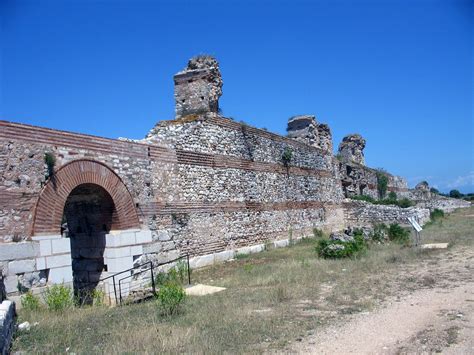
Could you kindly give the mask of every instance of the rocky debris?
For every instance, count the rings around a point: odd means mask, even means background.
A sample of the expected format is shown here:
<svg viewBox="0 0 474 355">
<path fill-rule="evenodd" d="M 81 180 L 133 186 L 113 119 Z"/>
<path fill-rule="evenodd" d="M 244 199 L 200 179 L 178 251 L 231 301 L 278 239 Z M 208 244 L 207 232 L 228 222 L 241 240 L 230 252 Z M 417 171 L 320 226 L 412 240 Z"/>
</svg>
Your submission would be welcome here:
<svg viewBox="0 0 474 355">
<path fill-rule="evenodd" d="M 219 108 L 218 101 L 222 93 L 223 82 L 217 60 L 211 56 L 204 55 L 195 57 L 190 59 L 186 68 L 174 76 L 175 86 L 176 116 L 178 118 L 193 114 L 197 114 L 209 112 L 218 113 Z"/>
<path fill-rule="evenodd" d="M 317 123 L 314 115 L 297 115 L 299 116 L 294 116 L 289 119 L 287 127 L 288 137 L 309 145 L 320 148 L 327 151 L 332 151 L 332 138 L 329 126 L 326 124 Z"/>
<path fill-rule="evenodd" d="M 347 234 L 344 232 L 334 232 L 330 234 L 330 240 L 344 242 L 352 242 L 354 241 L 354 237 L 351 235 Z"/>
<path fill-rule="evenodd" d="M 360 164 L 365 165 L 364 153 L 363 152 L 366 144 L 366 140 L 362 136 L 358 134 L 351 134 L 346 136 L 345 136 L 339 146 L 338 151 L 339 155 L 343 161 L 354 162 Z"/>
<path fill-rule="evenodd" d="M 24 322 L 18 325 L 18 330 L 21 331 L 29 331 L 31 327 L 30 323 L 27 321 Z"/>
</svg>

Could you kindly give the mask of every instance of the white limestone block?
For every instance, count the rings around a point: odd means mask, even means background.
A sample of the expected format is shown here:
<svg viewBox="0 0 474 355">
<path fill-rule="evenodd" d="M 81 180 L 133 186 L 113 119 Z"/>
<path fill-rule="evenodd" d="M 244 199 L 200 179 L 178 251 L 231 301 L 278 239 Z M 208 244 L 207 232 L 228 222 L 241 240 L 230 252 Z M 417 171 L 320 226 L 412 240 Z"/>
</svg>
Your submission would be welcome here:
<svg viewBox="0 0 474 355">
<path fill-rule="evenodd" d="M 143 254 L 143 246 L 141 245 L 134 245 L 136 246 L 131 246 L 130 251 L 130 255 L 133 256 L 138 256 Z"/>
<path fill-rule="evenodd" d="M 227 250 L 222 252 L 216 253 L 214 255 L 214 261 L 217 262 L 223 262 L 234 258 L 235 252 L 232 250 Z"/>
<path fill-rule="evenodd" d="M 55 255 L 47 257 L 46 258 L 46 264 L 47 268 L 54 268 L 66 266 L 70 266 L 72 264 L 71 255 L 69 254 L 62 254 L 58 255 Z"/>
<path fill-rule="evenodd" d="M 133 257 L 129 256 L 130 257 L 114 258 L 106 258 L 105 263 L 107 264 L 107 268 L 108 272 L 110 272 L 114 273 L 123 271 L 129 269 L 133 267 Z"/>
<path fill-rule="evenodd" d="M 55 268 L 51 268 L 49 272 L 49 276 L 48 281 L 49 282 L 53 284 L 68 283 L 73 281 L 73 277 L 72 270 L 71 266 L 65 266 L 63 267 Z"/>
<path fill-rule="evenodd" d="M 195 257 L 190 259 L 190 267 L 193 268 L 198 268 L 211 265 L 214 263 L 214 254 L 207 254 L 209 255 L 199 256 Z"/>
<path fill-rule="evenodd" d="M 41 258 L 36 258 L 36 269 L 38 270 L 42 270 L 46 269 L 46 258 L 44 257 L 39 257 Z"/>
<path fill-rule="evenodd" d="M 151 231 L 147 230 L 141 230 L 143 231 L 136 232 L 136 243 L 139 244 L 149 243 L 152 242 L 152 235 Z"/>
<path fill-rule="evenodd" d="M 43 256 L 48 256 L 52 255 L 52 252 L 51 239 L 45 239 L 43 240 L 39 240 L 40 251 L 40 255 Z"/>
<path fill-rule="evenodd" d="M 52 250 L 53 254 L 56 254 L 69 253 L 71 250 L 70 238 L 62 238 L 61 239 L 57 239 L 51 240 L 52 246 Z"/>
<path fill-rule="evenodd" d="M 39 252 L 39 247 L 38 243 L 34 242 L 23 242 L 19 243 L 10 243 L 0 244 L 0 261 L 13 260 L 29 258 L 33 258 L 37 256 Z"/>
<path fill-rule="evenodd" d="M 279 248 L 286 247 L 289 245 L 289 240 L 287 239 L 283 240 L 281 240 L 275 241 L 273 243 L 275 248 Z"/>
<path fill-rule="evenodd" d="M 22 273 L 35 271 L 35 264 L 36 264 L 34 259 L 25 259 L 23 260 L 16 260 L 9 262 L 8 267 L 9 274 L 18 274 Z"/>
<path fill-rule="evenodd" d="M 18 277 L 15 275 L 10 275 L 6 277 L 5 276 L 4 281 L 5 289 L 7 293 L 17 292 L 18 290 Z"/>
<path fill-rule="evenodd" d="M 128 257 L 132 255 L 131 252 L 131 247 L 129 246 L 125 246 L 127 247 L 110 248 L 106 248 L 105 251 L 105 256 L 108 258 L 115 258 Z"/>
</svg>

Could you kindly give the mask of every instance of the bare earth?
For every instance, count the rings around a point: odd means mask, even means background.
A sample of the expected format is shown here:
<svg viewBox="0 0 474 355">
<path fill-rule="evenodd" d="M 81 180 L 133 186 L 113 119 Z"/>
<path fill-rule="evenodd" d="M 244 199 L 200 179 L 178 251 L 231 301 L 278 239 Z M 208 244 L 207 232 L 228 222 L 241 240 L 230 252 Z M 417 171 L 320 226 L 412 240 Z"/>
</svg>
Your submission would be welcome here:
<svg viewBox="0 0 474 355">
<path fill-rule="evenodd" d="M 328 354 L 426 354 L 442 352 L 448 354 L 474 354 L 474 251 L 466 248 L 454 252 L 446 251 L 440 253 L 436 266 L 421 265 L 417 272 L 418 276 L 434 277 L 439 281 L 434 288 L 424 288 L 408 293 L 401 288 L 398 296 L 382 304 L 373 311 L 357 314 L 348 319 L 346 318 L 306 338 L 301 342 L 292 344 L 290 352 Z"/>
</svg>

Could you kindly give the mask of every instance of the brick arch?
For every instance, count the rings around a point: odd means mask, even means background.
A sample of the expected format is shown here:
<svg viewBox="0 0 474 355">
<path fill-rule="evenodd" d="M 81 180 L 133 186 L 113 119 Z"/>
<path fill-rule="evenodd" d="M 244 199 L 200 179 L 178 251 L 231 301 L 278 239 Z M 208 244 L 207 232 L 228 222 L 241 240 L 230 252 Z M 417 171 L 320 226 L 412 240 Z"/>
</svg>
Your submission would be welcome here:
<svg viewBox="0 0 474 355">
<path fill-rule="evenodd" d="M 139 219 L 134 205 L 132 196 L 123 182 L 111 169 L 104 164 L 96 161 L 83 159 L 71 162 L 58 169 L 44 187 L 40 194 L 35 210 L 35 214 L 32 235 L 45 234 L 60 234 L 62 218 L 65 204 L 69 195 L 73 189 L 82 184 L 94 184 L 100 186 L 106 190 L 112 198 L 115 207 L 112 219 L 112 229 L 116 230 L 134 228 L 139 228 Z"/>
</svg>

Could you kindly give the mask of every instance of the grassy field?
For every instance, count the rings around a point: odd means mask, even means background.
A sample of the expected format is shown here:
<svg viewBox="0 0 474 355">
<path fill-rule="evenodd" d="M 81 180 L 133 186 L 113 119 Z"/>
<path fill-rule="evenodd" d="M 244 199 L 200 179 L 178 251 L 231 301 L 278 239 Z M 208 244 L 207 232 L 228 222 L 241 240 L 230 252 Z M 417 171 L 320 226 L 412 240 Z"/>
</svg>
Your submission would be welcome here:
<svg viewBox="0 0 474 355">
<path fill-rule="evenodd" d="M 173 318 L 162 317 L 153 301 L 128 306 L 112 308 L 100 307 L 76 309 L 61 313 L 42 311 L 19 311 L 19 321 L 39 322 L 30 331 L 21 333 L 15 338 L 13 351 L 59 353 L 63 352 L 86 353 L 184 352 L 203 353 L 239 352 L 259 352 L 280 349 L 315 331 L 324 324 L 343 321 L 348 315 L 370 309 L 389 297 L 394 297 L 414 289 L 433 286 L 445 281 L 438 279 L 435 273 L 428 277 L 426 273 L 418 272 L 423 268 L 433 271 L 446 254 L 461 253 L 474 245 L 474 208 L 457 211 L 444 219 L 429 226 L 423 233 L 423 242 L 451 242 L 449 251 L 421 251 L 396 245 L 372 245 L 368 251 L 356 259 L 340 260 L 325 260 L 319 258 L 314 250 L 315 240 L 308 239 L 288 248 L 272 250 L 194 272 L 192 281 L 206 284 L 227 287 L 226 291 L 203 297 L 189 297 L 183 313 Z"/>
</svg>

